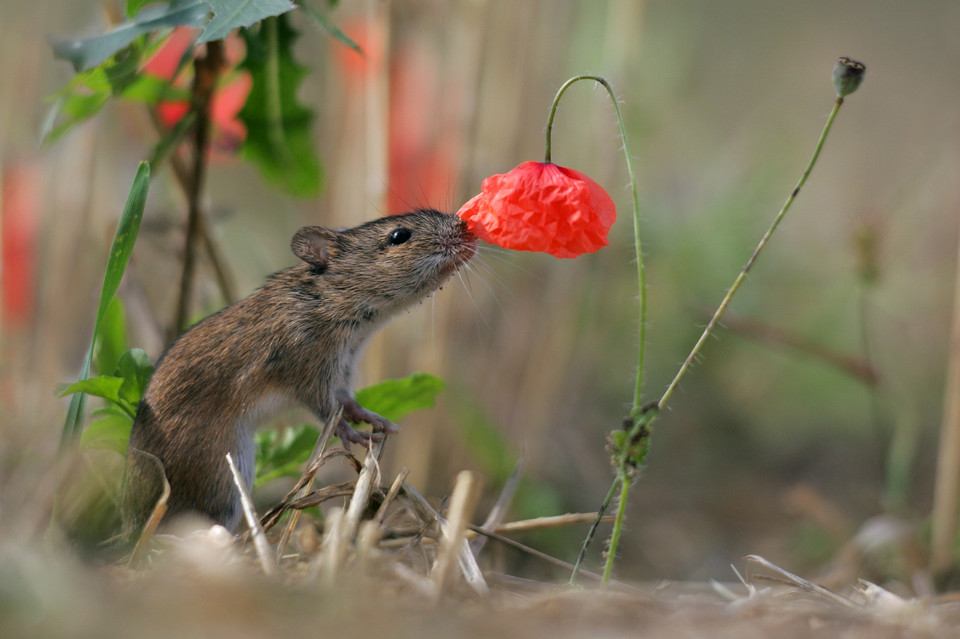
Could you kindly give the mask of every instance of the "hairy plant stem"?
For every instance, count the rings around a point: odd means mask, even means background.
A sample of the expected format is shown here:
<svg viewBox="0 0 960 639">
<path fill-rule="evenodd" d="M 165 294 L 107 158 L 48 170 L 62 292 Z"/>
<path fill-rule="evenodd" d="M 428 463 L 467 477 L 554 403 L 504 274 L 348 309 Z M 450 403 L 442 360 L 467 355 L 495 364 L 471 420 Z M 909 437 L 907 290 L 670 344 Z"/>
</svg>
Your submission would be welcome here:
<svg viewBox="0 0 960 639">
<path fill-rule="evenodd" d="M 843 103 L 843 97 L 838 97 L 823 129 L 810 161 L 796 185 L 746 263 L 709 321 L 698 340 L 658 402 L 658 408 L 662 410 L 699 353 L 701 349 L 735 294 L 746 277 L 749 270 L 754 263 L 796 198 L 805 183 L 817 160 L 826 138 L 831 128 L 838 112 Z"/>
<path fill-rule="evenodd" d="M 561 97 L 572 84 L 582 80 L 596 81 L 605 88 L 615 108 L 631 188 L 633 211 L 634 237 L 639 288 L 639 339 L 637 361 L 637 371 L 635 380 L 633 405 L 631 411 L 631 417 L 638 418 L 642 412 L 642 388 L 646 338 L 646 282 L 641 243 L 639 205 L 639 192 L 628 141 L 626 128 L 619 102 L 610 84 L 605 78 L 591 75 L 577 75 L 567 80 L 559 89 L 550 108 L 545 133 L 545 162 L 550 164 L 552 147 L 551 138 L 554 119 Z"/>
<path fill-rule="evenodd" d="M 640 228 L 639 191 L 629 147 L 627 132 L 619 102 L 609 82 L 604 78 L 592 75 L 577 75 L 566 81 L 559 89 L 550 107 L 545 134 L 545 163 L 551 163 L 553 122 L 561 97 L 572 84 L 582 80 L 596 81 L 605 88 L 615 108 L 632 194 L 634 237 L 639 294 L 638 315 L 638 350 L 633 402 L 630 412 L 631 434 L 627 441 L 634 441 L 634 435 L 639 432 L 650 419 L 644 417 L 644 408 L 642 402 L 642 392 L 646 337 L 646 282 Z M 602 581 L 604 587 L 608 582 L 611 574 L 624 517 L 626 496 L 634 474 L 627 454 L 621 454 L 618 463 L 617 475 L 585 539 L 570 579 L 570 583 L 574 582 L 579 572 L 587 550 L 595 534 L 599 523 L 615 492 L 617 485 L 621 485 L 619 502 Z"/>
<path fill-rule="evenodd" d="M 822 131 L 811 158 L 801 177 L 723 299 L 689 354 L 658 402 L 649 407 L 649 414 L 640 403 L 640 391 L 644 330 L 641 322 L 641 370 L 638 374 L 634 405 L 630 415 L 629 432 L 621 449 L 616 456 L 617 472 L 607 496 L 599 511 L 596 520 L 584 542 L 570 581 L 573 583 L 596 529 L 596 525 L 606 509 L 617 486 L 621 487 L 617 513 L 612 530 L 603 573 L 603 586 L 608 583 L 615 560 L 625 512 L 625 504 L 629 486 L 635 476 L 636 461 L 630 452 L 633 443 L 649 437 L 649 427 L 656 419 L 690 367 L 755 262 L 804 185 L 817 160 L 838 112 L 843 103 L 843 97 L 838 96 Z M 639 231 L 635 232 L 640 278 L 641 306 L 645 297 L 642 262 L 640 254 Z M 549 161 L 549 139 L 553 110 L 547 128 L 547 161 Z M 630 158 L 624 136 L 624 148 L 630 166 Z M 638 223 L 638 214 L 635 209 L 635 223 Z M 639 456 L 645 456 L 646 448 Z"/>
<path fill-rule="evenodd" d="M 195 248 L 197 240 L 200 235 L 201 221 L 200 201 L 207 167 L 207 153 L 210 129 L 210 109 L 211 99 L 224 63 L 223 45 L 221 41 L 207 42 L 205 55 L 196 58 L 194 64 L 195 71 L 192 89 L 191 111 L 195 114 L 193 163 L 187 192 L 188 202 L 188 211 L 182 273 L 175 319 L 170 336 L 171 340 L 187 327 L 190 302 L 192 292 L 196 258 Z"/>
</svg>

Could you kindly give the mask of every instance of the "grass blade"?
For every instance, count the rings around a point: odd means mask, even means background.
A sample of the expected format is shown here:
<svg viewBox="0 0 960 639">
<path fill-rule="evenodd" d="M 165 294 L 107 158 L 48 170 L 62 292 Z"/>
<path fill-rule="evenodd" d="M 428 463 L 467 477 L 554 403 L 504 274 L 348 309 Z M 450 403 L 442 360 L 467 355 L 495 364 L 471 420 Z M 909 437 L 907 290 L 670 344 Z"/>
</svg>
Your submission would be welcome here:
<svg viewBox="0 0 960 639">
<path fill-rule="evenodd" d="M 146 201 L 150 178 L 150 165 L 146 162 L 141 162 L 137 171 L 113 240 L 102 285 L 93 334 L 78 381 L 90 378 L 92 355 L 101 324 L 110 304 L 118 289 L 136 240 Z M 61 450 L 76 444 L 82 429 L 84 417 L 86 397 L 85 393 L 77 393 L 72 398 L 61 436 Z"/>
</svg>

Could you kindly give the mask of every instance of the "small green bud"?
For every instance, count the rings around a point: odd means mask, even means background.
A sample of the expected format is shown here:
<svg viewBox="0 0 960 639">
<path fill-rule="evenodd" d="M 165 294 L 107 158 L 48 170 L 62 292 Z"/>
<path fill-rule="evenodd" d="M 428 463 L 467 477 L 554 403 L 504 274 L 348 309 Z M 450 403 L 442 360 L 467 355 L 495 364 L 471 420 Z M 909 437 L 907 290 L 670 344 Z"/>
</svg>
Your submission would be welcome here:
<svg viewBox="0 0 960 639">
<path fill-rule="evenodd" d="M 856 91 L 862 82 L 866 68 L 864 64 L 846 57 L 840 57 L 834 65 L 832 76 L 832 82 L 838 97 L 842 98 Z"/>
</svg>

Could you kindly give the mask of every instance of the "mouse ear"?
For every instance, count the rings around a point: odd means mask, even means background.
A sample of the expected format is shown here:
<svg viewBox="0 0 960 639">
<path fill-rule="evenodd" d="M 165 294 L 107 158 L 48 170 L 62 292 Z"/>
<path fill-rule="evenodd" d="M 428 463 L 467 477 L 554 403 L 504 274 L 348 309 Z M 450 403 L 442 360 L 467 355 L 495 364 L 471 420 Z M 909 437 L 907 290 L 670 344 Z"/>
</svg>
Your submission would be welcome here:
<svg viewBox="0 0 960 639">
<path fill-rule="evenodd" d="M 315 226 L 301 228 L 296 232 L 291 241 L 292 252 L 300 259 L 324 271 L 336 252 L 336 234 L 331 230 Z"/>
</svg>

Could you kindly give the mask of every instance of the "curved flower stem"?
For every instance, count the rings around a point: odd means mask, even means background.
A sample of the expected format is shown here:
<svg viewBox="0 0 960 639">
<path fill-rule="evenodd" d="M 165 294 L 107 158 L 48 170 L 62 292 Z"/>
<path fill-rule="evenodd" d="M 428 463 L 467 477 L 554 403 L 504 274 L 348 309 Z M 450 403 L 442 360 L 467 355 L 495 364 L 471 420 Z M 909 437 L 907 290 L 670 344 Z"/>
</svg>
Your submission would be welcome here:
<svg viewBox="0 0 960 639">
<path fill-rule="evenodd" d="M 639 315 L 637 369 L 635 381 L 633 403 L 630 413 L 630 436 L 626 439 L 632 443 L 651 420 L 652 416 L 645 416 L 642 404 L 642 392 L 646 337 L 646 282 L 640 229 L 639 192 L 628 141 L 627 133 L 620 105 L 610 84 L 605 78 L 591 75 L 577 75 L 567 80 L 559 89 L 550 108 L 545 133 L 545 163 L 551 163 L 551 140 L 553 123 L 560 99 L 567 89 L 576 82 L 586 80 L 597 82 L 605 88 L 615 108 L 632 194 L 634 234 L 639 294 Z M 635 474 L 628 455 L 624 452 L 618 456 L 617 475 L 585 539 L 569 582 L 575 581 L 589 546 L 596 532 L 598 524 L 611 501 L 619 482 L 620 495 L 602 582 L 605 586 L 611 575 L 625 512 L 626 497 Z"/>
<path fill-rule="evenodd" d="M 628 141 L 627 133 L 619 102 L 609 82 L 603 77 L 591 75 L 577 75 L 567 80 L 559 89 L 551 105 L 545 130 L 545 163 L 551 163 L 551 138 L 554 119 L 561 97 L 570 86 L 578 81 L 589 80 L 601 84 L 606 90 L 615 108 L 632 194 L 634 234 L 639 292 L 639 340 L 637 366 L 633 404 L 630 415 L 636 420 L 642 412 L 642 388 L 646 338 L 646 288 L 640 229 L 639 200 L 639 192 Z"/>
</svg>

